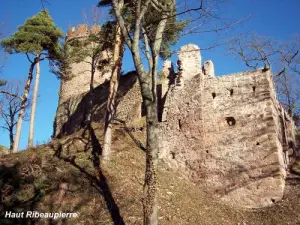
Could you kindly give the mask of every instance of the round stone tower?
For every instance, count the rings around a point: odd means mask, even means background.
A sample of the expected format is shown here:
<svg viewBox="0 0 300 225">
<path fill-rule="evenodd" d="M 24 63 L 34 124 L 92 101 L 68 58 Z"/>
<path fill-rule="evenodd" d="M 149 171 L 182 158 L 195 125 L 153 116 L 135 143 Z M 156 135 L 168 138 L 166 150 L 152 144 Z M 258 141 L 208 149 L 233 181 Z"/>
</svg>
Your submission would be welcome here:
<svg viewBox="0 0 300 225">
<path fill-rule="evenodd" d="M 91 72 L 91 57 L 88 57 L 82 61 L 78 63 L 70 63 L 70 72 L 61 80 L 59 96 L 59 103 L 55 120 L 54 125 L 54 136 L 56 136 L 60 133 L 63 133 L 63 125 L 70 120 L 70 116 L 76 111 L 80 102 L 82 102 L 83 97 L 88 93 L 90 88 Z M 75 39 L 81 41 L 87 38 L 91 34 L 97 34 L 102 28 L 98 25 L 93 25 L 90 29 L 87 24 L 82 24 L 72 28 L 67 32 L 66 40 L 66 44 Z M 93 82 L 95 88 L 101 84 L 110 79 L 111 71 L 109 68 L 104 70 L 100 70 L 96 69 L 94 76 L 94 84 Z M 107 63 L 109 66 L 110 51 L 104 51 L 100 53 L 100 59 L 109 62 Z"/>
</svg>

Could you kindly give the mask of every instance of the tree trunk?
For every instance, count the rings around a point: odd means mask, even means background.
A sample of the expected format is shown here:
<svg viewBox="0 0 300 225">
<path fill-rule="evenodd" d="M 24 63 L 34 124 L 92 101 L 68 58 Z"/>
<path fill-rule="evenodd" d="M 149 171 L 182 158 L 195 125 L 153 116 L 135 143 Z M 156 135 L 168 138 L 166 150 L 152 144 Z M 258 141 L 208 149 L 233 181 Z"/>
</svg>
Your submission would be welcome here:
<svg viewBox="0 0 300 225">
<path fill-rule="evenodd" d="M 92 117 L 93 111 L 94 93 L 94 80 L 95 70 L 96 64 L 95 66 L 96 59 L 94 59 L 98 56 L 92 56 L 91 69 L 90 87 L 90 97 L 88 103 L 88 114 L 86 120 L 86 125 L 89 127 L 91 124 Z"/>
<path fill-rule="evenodd" d="M 9 131 L 10 145 L 10 152 L 12 152 L 13 148 L 14 141 L 13 128 L 14 127 L 9 127 Z"/>
<path fill-rule="evenodd" d="M 157 191 L 158 177 L 157 173 L 158 169 L 158 143 L 159 141 L 158 128 L 157 105 L 155 100 L 150 101 L 143 97 L 144 101 L 146 105 L 147 131 L 147 138 L 146 161 L 146 167 L 144 189 L 143 209 L 144 211 L 144 225 L 158 225 L 158 208 Z"/>
<path fill-rule="evenodd" d="M 13 145 L 13 149 L 12 151 L 13 153 L 18 152 L 18 150 L 20 138 L 22 126 L 22 124 L 25 114 L 26 103 L 27 103 L 29 93 L 32 80 L 34 67 L 38 60 L 36 57 L 32 63 L 31 63 L 29 71 L 27 80 L 25 86 L 23 96 L 22 95 L 21 110 L 19 111 L 19 115 L 17 123 L 16 130 L 15 140 Z"/>
<path fill-rule="evenodd" d="M 36 110 L 37 101 L 38 95 L 38 91 L 40 76 L 40 62 L 41 61 L 37 60 L 36 67 L 36 75 L 34 88 L 33 95 L 31 112 L 30 119 L 29 137 L 28 140 L 28 148 L 33 147 L 34 131 L 34 126 Z M 40 56 L 38 55 L 35 57 L 39 59 Z"/>
<path fill-rule="evenodd" d="M 167 19 L 167 14 L 164 15 L 162 15 L 162 19 L 159 23 L 157 27 L 155 40 L 152 46 L 151 44 L 152 58 L 152 69 L 148 75 L 149 79 L 143 79 L 144 76 L 140 76 L 141 90 L 142 96 L 145 103 L 146 109 L 147 131 L 147 139 L 146 162 L 146 167 L 144 189 L 144 199 L 143 203 L 144 215 L 144 225 L 158 225 L 158 202 L 157 198 L 158 168 L 158 163 L 159 159 L 158 155 L 159 151 L 159 133 L 158 124 L 157 101 L 157 86 L 156 82 L 158 67 L 158 63 L 159 51 L 161 47 L 162 34 L 163 34 L 166 25 Z"/>
<path fill-rule="evenodd" d="M 119 24 L 121 27 L 122 33 L 128 46 L 131 51 L 137 73 L 138 73 L 139 82 L 141 87 L 141 94 L 146 107 L 147 135 L 146 164 L 143 205 L 144 217 L 144 225 L 158 225 L 158 201 L 157 197 L 158 169 L 158 149 L 159 143 L 158 126 L 157 103 L 156 84 L 158 55 L 161 48 L 162 36 L 166 26 L 167 19 L 171 11 L 168 11 L 166 7 L 173 8 L 175 5 L 175 1 L 169 1 L 162 11 L 163 15 L 157 27 L 154 43 L 151 45 L 153 62 L 153 68 L 149 69 L 151 73 L 146 73 L 144 69 L 142 59 L 140 53 L 140 39 L 141 23 L 150 2 L 151 1 L 136 1 L 136 8 L 134 24 L 134 34 L 131 38 L 126 28 L 125 21 L 121 13 L 122 7 L 119 6 L 119 1 L 113 0 L 113 8 Z"/>
<path fill-rule="evenodd" d="M 120 73 L 122 65 L 122 61 L 125 45 L 124 40 L 122 36 L 121 29 L 119 25 L 118 24 L 116 30 L 115 43 L 113 57 L 113 68 L 111 77 L 110 82 L 109 94 L 107 104 L 106 117 L 105 121 L 104 142 L 102 154 L 102 159 L 108 161 L 110 158 L 111 152 L 111 148 L 112 126 L 112 120 L 115 113 L 116 107 L 116 100 L 117 92 L 119 84 Z"/>
</svg>

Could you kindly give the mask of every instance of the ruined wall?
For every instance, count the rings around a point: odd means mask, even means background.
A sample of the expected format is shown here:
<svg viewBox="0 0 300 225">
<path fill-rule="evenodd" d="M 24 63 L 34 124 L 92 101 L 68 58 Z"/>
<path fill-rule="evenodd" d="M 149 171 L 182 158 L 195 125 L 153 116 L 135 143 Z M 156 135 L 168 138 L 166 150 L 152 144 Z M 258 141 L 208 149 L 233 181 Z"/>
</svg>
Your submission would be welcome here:
<svg viewBox="0 0 300 225">
<path fill-rule="evenodd" d="M 109 81 L 107 81 L 97 86 L 94 90 L 94 103 L 91 109 L 89 103 L 91 97 L 89 92 L 77 95 L 60 104 L 58 108 L 59 112 L 56 116 L 56 123 L 60 125 L 55 130 L 56 137 L 60 137 L 71 134 L 85 127 L 86 116 L 90 110 L 92 110 L 92 121 L 101 123 L 105 121 L 107 103 L 109 86 Z M 115 118 L 126 122 L 141 118 L 141 101 L 139 84 L 135 73 L 132 72 L 122 76 L 121 75 L 119 88 L 117 93 L 116 102 L 117 105 Z"/>
<path fill-rule="evenodd" d="M 166 100 L 161 127 L 161 134 L 162 138 L 160 151 L 161 157 L 173 167 L 182 171 L 191 179 L 196 182 L 207 185 L 209 189 L 218 193 L 223 200 L 240 206 L 252 208 L 270 205 L 282 198 L 285 184 L 286 167 L 288 163 L 288 159 L 285 148 L 288 143 L 295 140 L 295 127 L 293 123 L 282 110 L 277 100 L 271 72 L 260 70 L 215 77 L 213 65 L 211 61 L 204 63 L 202 73 L 192 75 L 185 75 L 186 71 L 190 71 L 190 65 L 197 65 L 196 72 L 202 66 L 197 64 L 200 58 L 190 54 L 186 65 L 182 62 L 183 72 L 182 77 L 185 78 L 183 88 L 178 88 L 174 84 L 169 92 Z M 190 48 L 184 48 L 185 54 L 189 54 L 195 47 Z"/>
<path fill-rule="evenodd" d="M 293 121 L 282 108 L 277 100 L 271 72 L 267 70 L 251 71 L 216 77 L 212 60 L 205 62 L 202 68 L 199 48 L 194 45 L 188 45 L 181 48 L 178 65 L 179 71 L 175 74 L 172 62 L 166 62 L 163 67 L 164 80 L 157 86 L 158 96 L 158 107 L 160 123 L 160 157 L 172 167 L 177 169 L 193 181 L 200 184 L 204 184 L 211 190 L 215 191 L 223 200 L 236 205 L 249 208 L 261 207 L 270 205 L 282 198 L 285 184 L 286 168 L 290 160 L 289 156 L 295 153 L 295 126 Z M 56 134 L 70 134 L 78 128 L 83 127 L 84 113 L 88 110 L 85 103 L 89 100 L 88 85 L 82 81 L 79 72 L 78 85 L 83 85 L 82 90 L 79 86 L 75 91 L 69 81 L 63 82 L 58 110 Z M 127 121 L 141 117 L 142 101 L 139 84 L 135 72 L 121 77 L 117 100 L 118 104 L 116 118 Z M 99 85 L 95 91 L 96 99 L 93 108 L 94 115 L 92 119 L 99 122 L 104 120 L 109 83 L 108 81 Z"/>
<path fill-rule="evenodd" d="M 270 71 L 264 72 L 260 71 L 248 72 L 210 79 L 206 79 L 201 75 L 195 76 L 190 82 L 186 82 L 183 90 L 174 89 L 167 100 L 169 104 L 166 109 L 166 121 L 162 127 L 164 140 L 163 147 L 169 163 L 183 171 L 195 182 L 204 183 L 210 188 L 212 188 L 226 201 L 247 207 L 260 207 L 268 205 L 282 198 L 284 187 L 285 167 L 283 157 L 282 147 L 278 139 L 274 105 L 272 101 L 270 85 L 271 77 Z"/>
<path fill-rule="evenodd" d="M 201 65 L 202 65 L 200 52 L 200 48 L 196 45 L 192 44 L 187 44 L 189 45 L 182 46 L 178 54 L 178 60 L 183 66 L 184 64 L 183 71 L 183 76 L 184 80 L 190 80 L 194 76 L 200 73 L 202 73 Z"/>
<path fill-rule="evenodd" d="M 88 57 L 82 62 L 78 63 L 72 63 L 70 66 L 71 72 L 65 80 L 61 82 L 60 93 L 60 97 L 61 103 L 75 96 L 85 93 L 89 91 L 89 87 L 91 74 L 91 67 L 90 63 L 92 58 Z M 75 39 L 79 40 L 83 40 L 87 38 L 89 34 L 94 34 L 100 31 L 100 26 L 94 25 L 89 30 L 88 26 L 83 24 L 69 30 L 66 39 L 66 44 L 70 41 Z M 104 82 L 105 80 L 110 78 L 110 70 L 104 72 L 102 71 L 96 70 L 94 80 L 94 85 L 95 87 Z M 109 59 L 109 56 L 106 50 L 100 53 L 100 59 Z"/>
<path fill-rule="evenodd" d="M 297 158 L 299 153 L 298 152 L 299 143 L 297 143 L 296 138 L 296 134 L 297 128 L 294 121 L 288 114 L 280 104 L 277 99 L 275 90 L 273 82 L 270 82 L 271 88 L 275 91 L 271 92 L 271 97 L 273 104 L 273 115 L 275 123 L 276 129 L 277 139 L 278 145 L 280 145 L 282 149 L 283 159 L 284 163 L 286 166 L 286 168 L 293 163 L 296 158 Z"/>
<path fill-rule="evenodd" d="M 70 64 L 71 72 L 66 78 L 61 81 L 59 96 L 59 103 L 54 124 L 54 136 L 57 137 L 64 134 L 68 134 L 84 126 L 85 116 L 90 109 L 88 104 L 90 97 L 89 92 L 90 88 L 91 70 L 91 65 L 88 63 L 91 62 L 91 58 L 86 58 L 83 62 Z M 118 100 L 120 104 L 119 108 L 123 110 L 117 110 L 117 115 L 118 119 L 126 120 L 129 118 L 139 118 L 141 107 L 141 98 L 139 94 L 139 88 L 135 73 L 131 73 L 127 78 L 121 78 L 122 86 L 118 93 Z M 111 68 L 107 68 L 104 70 L 96 70 L 94 77 L 94 86 L 96 99 L 94 99 L 95 104 L 93 108 L 94 114 L 93 118 L 99 120 L 99 119 L 104 120 L 106 103 L 109 86 L 108 81 L 111 75 Z M 100 32 L 100 27 L 95 25 L 89 29 L 87 25 L 78 25 L 77 27 L 69 30 L 66 39 L 67 42 L 74 39 L 83 40 L 88 37 L 89 34 L 94 34 Z M 109 61 L 111 52 L 104 51 L 100 53 L 100 60 L 106 59 Z M 125 94 L 132 88 L 129 94 Z M 129 114 L 133 116 L 133 117 L 127 115 Z M 120 102 L 121 98 L 123 101 Z"/>
</svg>

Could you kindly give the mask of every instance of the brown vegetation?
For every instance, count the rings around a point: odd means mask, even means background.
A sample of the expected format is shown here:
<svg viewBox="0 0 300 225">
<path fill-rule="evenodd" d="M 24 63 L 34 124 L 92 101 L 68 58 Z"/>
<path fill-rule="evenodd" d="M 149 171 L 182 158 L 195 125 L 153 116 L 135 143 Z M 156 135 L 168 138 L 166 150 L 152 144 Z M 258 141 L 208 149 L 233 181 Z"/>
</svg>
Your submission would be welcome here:
<svg viewBox="0 0 300 225">
<path fill-rule="evenodd" d="M 80 131 L 63 139 L 54 140 L 48 144 L 16 154 L 7 155 L 0 158 L 1 218 L 0 224 L 22 223 L 28 224 L 33 221 L 3 219 L 3 212 L 8 211 L 23 211 L 36 210 L 40 212 L 79 212 L 79 217 L 75 219 L 47 220 L 35 220 L 36 224 L 143 224 L 142 205 L 145 153 L 136 144 L 128 133 L 128 128 L 121 124 L 116 127 L 113 138 L 111 164 L 101 165 L 101 172 L 94 169 L 99 162 L 96 156 L 100 153 L 96 150 L 101 148 L 101 144 L 96 140 L 102 140 L 103 126 L 93 124 L 93 127 Z M 172 224 L 176 225 L 193 224 L 215 225 L 224 224 L 232 225 L 242 224 L 252 225 L 288 224 L 295 225 L 300 223 L 300 209 L 299 205 L 300 193 L 300 179 L 296 176 L 289 176 L 284 200 L 271 207 L 253 211 L 245 211 L 233 208 L 222 203 L 203 187 L 199 187 L 187 180 L 179 174 L 169 169 L 162 161 L 159 166 L 159 193 L 160 209 L 159 220 L 160 224 Z M 144 134 L 141 129 L 131 130 L 135 138 L 143 142 Z"/>
</svg>

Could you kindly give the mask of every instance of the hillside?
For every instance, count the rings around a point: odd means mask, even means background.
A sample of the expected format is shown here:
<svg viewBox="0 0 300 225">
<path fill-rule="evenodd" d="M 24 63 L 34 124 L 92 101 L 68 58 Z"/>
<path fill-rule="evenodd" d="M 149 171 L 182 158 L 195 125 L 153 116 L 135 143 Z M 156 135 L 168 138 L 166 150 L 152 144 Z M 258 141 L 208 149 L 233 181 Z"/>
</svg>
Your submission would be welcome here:
<svg viewBox="0 0 300 225">
<path fill-rule="evenodd" d="M 98 151 L 102 147 L 98 140 L 102 140 L 102 127 L 94 124 L 92 128 L 82 130 L 72 135 L 20 153 L 2 156 L 0 160 L 1 215 L 0 224 L 109 224 L 142 224 L 142 207 L 141 202 L 145 161 L 144 152 L 135 144 L 143 139 L 143 129 L 136 129 L 131 131 L 136 138 L 135 142 L 129 134 L 129 130 L 120 125 L 116 125 L 113 140 L 113 154 L 111 164 L 101 165 L 101 172 L 95 172 L 93 165 L 97 165 Z M 223 204 L 203 187 L 197 186 L 184 178 L 175 171 L 171 171 L 163 161 L 160 165 L 159 180 L 160 224 L 169 225 L 199 224 L 204 225 L 287 225 L 300 225 L 300 177 L 288 175 L 285 199 L 271 207 L 252 211 L 232 208 Z M 22 212 L 33 210 L 44 212 L 78 212 L 78 218 L 53 220 L 49 219 L 4 219 L 4 211 Z M 101 175 L 100 181 L 96 178 Z"/>
</svg>

